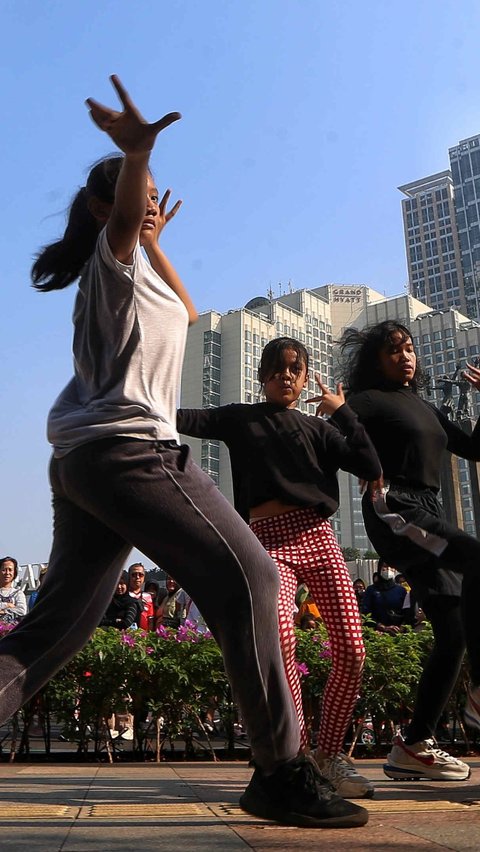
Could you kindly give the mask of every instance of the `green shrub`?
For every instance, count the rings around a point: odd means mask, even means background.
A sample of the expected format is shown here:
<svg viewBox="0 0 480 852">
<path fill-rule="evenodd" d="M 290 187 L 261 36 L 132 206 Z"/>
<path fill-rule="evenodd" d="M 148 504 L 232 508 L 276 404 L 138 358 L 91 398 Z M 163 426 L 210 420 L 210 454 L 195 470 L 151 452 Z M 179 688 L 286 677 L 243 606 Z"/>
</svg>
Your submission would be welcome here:
<svg viewBox="0 0 480 852">
<path fill-rule="evenodd" d="M 152 718 L 149 741 L 158 761 L 164 740 L 180 738 L 190 744 L 193 730 L 202 730 L 202 712 L 214 704 L 220 712 L 229 744 L 233 749 L 233 726 L 235 710 L 219 647 L 209 633 L 201 634 L 188 622 L 176 631 L 161 627 L 155 633 L 136 630 L 97 629 L 87 644 L 13 720 L 11 750 L 15 751 L 18 731 L 22 719 L 24 731 L 20 741 L 20 750 L 28 750 L 28 726 L 33 714 L 41 710 L 48 717 L 60 721 L 67 736 L 76 740 L 80 751 L 87 751 L 92 740 L 95 753 L 106 747 L 111 760 L 112 743 L 107 722 L 113 712 L 131 712 L 135 719 L 135 745 L 138 757 L 144 757 L 147 739 L 141 721 L 149 710 Z M 367 652 L 361 694 L 354 714 L 356 721 L 371 715 L 378 743 L 384 731 L 389 737 L 394 726 L 403 722 L 411 715 L 417 686 L 424 662 L 433 642 L 429 624 L 418 634 L 409 629 L 394 636 L 376 631 L 365 623 L 364 638 Z M 322 624 L 316 631 L 297 631 L 297 658 L 307 716 L 313 727 L 318 720 L 318 709 L 331 665 L 330 642 Z M 452 700 L 454 708 L 463 702 L 466 673 L 464 668 Z"/>
</svg>

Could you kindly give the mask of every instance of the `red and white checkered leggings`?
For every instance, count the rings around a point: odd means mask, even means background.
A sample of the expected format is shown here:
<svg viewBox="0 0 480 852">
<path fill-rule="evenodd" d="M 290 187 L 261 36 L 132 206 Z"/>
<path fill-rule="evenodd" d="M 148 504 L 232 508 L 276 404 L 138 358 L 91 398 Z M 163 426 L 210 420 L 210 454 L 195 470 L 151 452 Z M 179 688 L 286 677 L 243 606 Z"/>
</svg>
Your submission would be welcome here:
<svg viewBox="0 0 480 852">
<path fill-rule="evenodd" d="M 308 746 L 302 703 L 300 680 L 295 662 L 294 605 L 298 583 L 306 583 L 326 625 L 332 651 L 332 668 L 324 691 L 318 747 L 330 757 L 341 751 L 359 691 L 365 655 L 360 617 L 351 579 L 341 551 L 329 522 L 321 518 L 313 508 L 306 508 L 251 522 L 251 528 L 277 565 L 280 574 L 279 613 L 280 640 L 287 678 L 298 713 L 303 747 Z"/>
</svg>

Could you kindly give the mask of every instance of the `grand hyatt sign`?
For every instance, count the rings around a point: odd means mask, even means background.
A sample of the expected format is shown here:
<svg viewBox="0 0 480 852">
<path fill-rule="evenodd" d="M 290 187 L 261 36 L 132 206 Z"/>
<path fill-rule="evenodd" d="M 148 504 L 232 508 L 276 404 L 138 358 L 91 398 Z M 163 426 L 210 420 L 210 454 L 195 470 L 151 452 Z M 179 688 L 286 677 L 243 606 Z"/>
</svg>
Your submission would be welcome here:
<svg viewBox="0 0 480 852">
<path fill-rule="evenodd" d="M 361 301 L 362 292 L 362 288 L 333 288 L 332 295 L 333 293 L 333 301 L 336 302 L 357 302 L 357 303 Z"/>
</svg>

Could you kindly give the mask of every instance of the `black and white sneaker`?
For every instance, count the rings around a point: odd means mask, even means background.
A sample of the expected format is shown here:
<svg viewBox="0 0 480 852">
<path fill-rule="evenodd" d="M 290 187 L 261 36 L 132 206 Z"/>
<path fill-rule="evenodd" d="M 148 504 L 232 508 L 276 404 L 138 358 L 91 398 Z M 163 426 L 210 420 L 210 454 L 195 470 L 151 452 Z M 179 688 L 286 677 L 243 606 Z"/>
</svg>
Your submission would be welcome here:
<svg viewBox="0 0 480 852">
<path fill-rule="evenodd" d="M 278 767 L 272 775 L 266 776 L 256 767 L 248 786 L 240 799 L 240 806 L 247 812 L 261 818 L 273 820 L 285 825 L 315 828 L 345 828 L 363 826 L 368 822 L 368 810 L 342 798 L 335 794 L 330 784 L 322 777 L 314 760 L 306 755 L 300 755 Z"/>
</svg>

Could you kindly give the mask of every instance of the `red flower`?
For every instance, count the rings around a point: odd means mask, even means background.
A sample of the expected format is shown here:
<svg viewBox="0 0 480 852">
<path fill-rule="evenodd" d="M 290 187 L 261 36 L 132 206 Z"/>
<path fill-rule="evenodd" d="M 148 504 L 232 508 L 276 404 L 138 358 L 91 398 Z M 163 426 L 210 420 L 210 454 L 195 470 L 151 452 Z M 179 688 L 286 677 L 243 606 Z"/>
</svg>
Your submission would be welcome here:
<svg viewBox="0 0 480 852">
<path fill-rule="evenodd" d="M 83 676 L 86 677 L 90 677 L 92 676 L 92 672 L 88 671 L 87 671 L 83 673 Z"/>
</svg>

